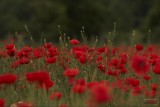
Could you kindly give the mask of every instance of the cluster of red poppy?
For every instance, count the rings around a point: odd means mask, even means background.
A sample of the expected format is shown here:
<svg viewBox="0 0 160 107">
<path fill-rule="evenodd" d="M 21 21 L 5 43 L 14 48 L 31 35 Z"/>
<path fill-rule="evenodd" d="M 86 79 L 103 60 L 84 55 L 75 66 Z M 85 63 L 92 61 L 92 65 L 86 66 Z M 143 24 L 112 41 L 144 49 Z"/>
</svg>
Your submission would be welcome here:
<svg viewBox="0 0 160 107">
<path fill-rule="evenodd" d="M 34 72 L 30 72 L 26 74 L 26 77 L 29 82 L 36 82 L 37 83 L 37 87 L 42 87 L 43 89 L 43 87 L 47 89 L 47 90 L 54 85 L 54 83 L 50 78 L 50 76 L 48 72 L 46 71 L 36 71 Z"/>
<path fill-rule="evenodd" d="M 50 101 L 57 100 L 63 100 L 65 92 L 61 90 L 55 91 L 54 86 L 56 85 L 57 87 L 63 82 L 67 84 L 66 87 L 70 87 L 70 92 L 73 94 L 79 94 L 87 97 L 83 98 L 85 99 L 84 103 L 91 107 L 104 105 L 112 102 L 115 96 L 114 90 L 118 89 L 122 93 L 129 93 L 135 96 L 143 96 L 146 98 L 155 98 L 158 96 L 160 88 L 158 81 L 160 74 L 160 52 L 156 46 L 149 46 L 145 48 L 144 46 L 139 44 L 134 47 L 124 47 L 110 48 L 106 45 L 102 47 L 90 47 L 84 44 L 80 45 L 79 41 L 75 39 L 70 40 L 71 49 L 66 47 L 60 48 L 55 46 L 50 43 L 46 43 L 42 46 L 34 48 L 28 47 L 24 47 L 18 50 L 14 44 L 9 44 L 5 45 L 5 48 L 0 50 L 0 57 L 4 60 L 10 60 L 8 68 L 12 71 L 7 73 L 0 72 L 0 91 L 3 91 L 3 87 L 10 88 L 6 85 L 12 85 L 16 84 L 15 87 L 17 87 L 17 81 L 28 81 L 28 83 L 36 85 L 36 89 L 46 89 L 47 93 L 51 92 L 48 98 Z M 21 103 L 17 103 L 15 107 L 33 107 L 34 102 L 32 103 L 23 102 Z M 24 67 L 32 69 L 37 67 L 36 72 L 35 70 L 31 71 L 33 72 L 25 70 L 24 74 L 22 73 L 18 74 L 16 70 Z M 0 107 L 4 107 L 8 103 L 4 99 L 0 98 Z M 59 67 L 61 71 L 56 71 L 54 72 L 50 69 L 48 69 L 52 67 Z M 59 107 L 68 107 L 69 103 L 64 104 L 60 104 Z M 54 75 L 61 76 L 59 79 L 57 76 L 55 81 L 55 77 L 51 77 Z M 37 64 L 37 61 L 41 62 L 39 67 Z M 42 68 L 45 70 L 38 70 Z M 14 75 L 13 71 L 16 71 Z"/>
</svg>

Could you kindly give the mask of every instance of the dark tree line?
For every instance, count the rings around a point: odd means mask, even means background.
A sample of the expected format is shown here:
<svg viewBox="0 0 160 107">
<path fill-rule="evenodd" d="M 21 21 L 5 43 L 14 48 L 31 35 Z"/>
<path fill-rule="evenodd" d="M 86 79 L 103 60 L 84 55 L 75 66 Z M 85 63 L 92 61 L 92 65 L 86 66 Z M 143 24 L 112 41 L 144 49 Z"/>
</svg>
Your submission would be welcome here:
<svg viewBox="0 0 160 107">
<path fill-rule="evenodd" d="M 121 38 L 126 38 L 125 36 L 129 34 L 135 29 L 142 36 L 141 40 L 145 40 L 145 35 L 147 35 L 148 30 L 151 29 L 153 36 L 154 34 L 153 40 L 158 40 L 160 33 L 159 29 L 160 29 L 160 0 L 94 0 L 96 1 L 90 0 L 0 0 L 0 32 L 1 38 L 6 35 L 10 33 L 19 32 L 26 32 L 24 25 L 27 25 L 32 35 L 36 38 L 43 34 L 44 35 L 49 38 L 53 38 L 58 35 L 59 31 L 57 26 L 61 24 L 61 30 L 67 34 L 68 36 L 80 38 L 80 31 L 82 30 L 82 26 L 84 26 L 87 33 L 90 38 L 96 35 L 104 35 L 113 30 L 113 23 L 116 22 L 116 27 L 117 35 Z"/>
</svg>

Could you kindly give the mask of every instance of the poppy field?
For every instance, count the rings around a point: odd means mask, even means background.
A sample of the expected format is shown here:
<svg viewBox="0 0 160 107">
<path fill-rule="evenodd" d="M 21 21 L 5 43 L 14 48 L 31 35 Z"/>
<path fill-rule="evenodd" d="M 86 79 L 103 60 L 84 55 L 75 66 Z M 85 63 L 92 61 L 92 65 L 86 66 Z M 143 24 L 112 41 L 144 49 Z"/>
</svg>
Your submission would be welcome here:
<svg viewBox="0 0 160 107">
<path fill-rule="evenodd" d="M 138 44 L 127 46 L 112 46 L 108 44 L 104 44 L 103 46 L 98 46 L 95 44 L 91 45 L 76 39 L 69 39 L 64 41 L 60 36 L 60 42 L 58 46 L 49 42 L 46 42 L 38 46 L 33 45 L 29 46 L 20 46 L 15 43 L 1 43 L 0 50 L 0 107 L 120 107 L 130 107 L 134 106 L 143 107 L 160 107 L 160 47 L 157 45 L 146 45 Z"/>
</svg>

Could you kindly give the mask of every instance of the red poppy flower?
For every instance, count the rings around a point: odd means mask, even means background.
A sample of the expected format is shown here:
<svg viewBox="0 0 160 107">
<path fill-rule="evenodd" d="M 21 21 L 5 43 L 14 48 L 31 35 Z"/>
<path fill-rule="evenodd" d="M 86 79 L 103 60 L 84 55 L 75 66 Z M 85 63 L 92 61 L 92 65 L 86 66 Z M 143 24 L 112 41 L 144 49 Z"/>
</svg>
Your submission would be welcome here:
<svg viewBox="0 0 160 107">
<path fill-rule="evenodd" d="M 1 74 L 0 77 L 0 84 L 12 84 L 16 82 L 17 78 L 17 76 L 11 73 L 7 73 L 9 74 Z"/>
<path fill-rule="evenodd" d="M 112 53 L 115 57 L 117 50 L 116 48 L 115 48 L 112 49 Z"/>
<path fill-rule="evenodd" d="M 132 65 L 131 65 L 137 75 L 138 74 L 143 75 L 148 73 L 150 68 L 149 62 L 145 57 L 141 56 L 134 56 L 132 60 L 132 64 L 131 62 Z"/>
<path fill-rule="evenodd" d="M 144 47 L 140 44 L 137 44 L 135 47 L 137 51 L 139 51 L 143 50 Z"/>
<path fill-rule="evenodd" d="M 81 78 L 82 79 L 77 79 L 76 81 L 76 85 L 85 85 L 86 83 L 85 79 Z"/>
<path fill-rule="evenodd" d="M 0 98 L 0 107 L 5 107 L 5 100 Z"/>
<path fill-rule="evenodd" d="M 154 46 L 148 46 L 147 49 L 149 52 L 153 52 L 154 48 Z"/>
<path fill-rule="evenodd" d="M 153 91 L 157 91 L 158 87 L 159 88 L 158 84 L 154 83 L 153 83 L 151 84 L 150 85 L 150 86 Z"/>
<path fill-rule="evenodd" d="M 37 83 L 37 87 L 40 87 L 48 89 L 47 90 L 54 85 L 54 83 L 50 78 L 50 76 L 48 72 L 46 71 L 37 71 L 35 72 L 30 72 L 25 75 L 28 81 L 31 82 L 36 82 Z"/>
<path fill-rule="evenodd" d="M 14 44 L 7 44 L 6 47 L 7 50 L 10 50 L 14 48 Z"/>
<path fill-rule="evenodd" d="M 149 91 L 145 91 L 145 96 L 149 98 L 155 98 L 157 94 L 157 92 L 153 90 Z"/>
<path fill-rule="evenodd" d="M 98 104 L 106 103 L 110 102 L 112 98 L 109 88 L 104 85 L 100 84 L 95 86 L 91 89 L 91 101 L 92 101 Z"/>
<path fill-rule="evenodd" d="M 160 63 L 157 63 L 154 67 L 153 72 L 156 74 L 160 74 Z"/>
<path fill-rule="evenodd" d="M 50 49 L 49 48 L 53 45 L 51 43 L 46 43 L 44 44 L 44 48 Z"/>
<path fill-rule="evenodd" d="M 47 58 L 46 61 L 47 65 L 48 64 L 56 63 L 57 59 L 58 58 L 52 57 L 51 58 Z"/>
<path fill-rule="evenodd" d="M 29 59 L 27 58 L 23 58 L 19 60 L 19 63 L 22 64 L 28 64 L 29 63 Z"/>
<path fill-rule="evenodd" d="M 106 66 L 103 64 L 98 64 L 98 68 L 101 72 L 105 72 L 106 70 Z"/>
<path fill-rule="evenodd" d="M 110 62 L 110 66 L 112 66 L 116 67 L 120 64 L 120 60 L 115 58 L 113 58 Z"/>
<path fill-rule="evenodd" d="M 57 99 L 55 100 L 60 100 L 62 96 L 62 93 L 58 92 L 53 92 L 49 97 L 50 100 Z"/>
<path fill-rule="evenodd" d="M 28 58 L 30 54 L 30 53 L 26 51 L 26 52 L 22 50 L 21 51 L 17 53 L 17 55 L 20 59 L 24 58 Z"/>
<path fill-rule="evenodd" d="M 14 61 L 11 65 L 11 69 L 12 68 L 16 69 L 20 64 L 19 60 L 18 62 L 17 60 L 15 63 Z"/>
<path fill-rule="evenodd" d="M 54 84 L 54 83 L 51 79 L 47 79 L 49 80 L 46 80 L 42 82 L 41 81 L 38 85 L 37 83 L 37 87 L 41 86 L 39 87 L 41 88 L 45 88 L 47 90 L 53 86 Z"/>
<path fill-rule="evenodd" d="M 144 80 L 150 80 L 151 78 L 151 76 L 145 75 L 143 77 Z"/>
<path fill-rule="evenodd" d="M 128 72 L 126 68 L 122 65 L 123 66 L 119 66 L 120 68 L 119 67 L 119 72 L 122 74 L 126 74 Z"/>
<path fill-rule="evenodd" d="M 88 48 L 86 45 L 81 45 L 83 46 L 76 46 L 72 48 L 72 52 L 74 53 L 76 51 L 87 52 Z"/>
<path fill-rule="evenodd" d="M 73 53 L 77 59 L 84 53 L 81 51 L 73 51 Z"/>
<path fill-rule="evenodd" d="M 70 42 L 72 45 L 76 45 L 80 43 L 79 42 L 77 39 L 74 39 L 70 40 Z"/>
<path fill-rule="evenodd" d="M 68 77 L 68 82 L 69 84 L 73 84 L 74 82 L 74 77 L 78 75 L 79 74 L 79 70 L 75 68 L 70 68 L 72 69 L 66 69 L 63 74 L 63 75 Z"/>
<path fill-rule="evenodd" d="M 97 53 L 98 52 L 100 53 L 105 52 L 106 48 L 107 47 L 101 47 L 97 49 Z"/>
<path fill-rule="evenodd" d="M 120 59 L 120 63 L 122 64 L 126 64 L 127 62 L 127 54 L 123 54 L 125 53 L 119 55 Z"/>
<path fill-rule="evenodd" d="M 38 58 L 37 59 L 42 57 L 42 53 L 38 51 L 34 51 L 34 58 Z"/>
<path fill-rule="evenodd" d="M 77 76 L 79 74 L 79 70 L 75 68 L 70 68 L 72 69 L 68 69 L 64 71 L 63 75 L 71 78 Z"/>
<path fill-rule="evenodd" d="M 44 82 L 42 81 L 46 80 L 49 80 L 50 79 L 49 74 L 47 71 L 36 71 L 34 72 L 30 72 L 26 74 L 26 77 L 29 82 L 40 81 Z"/>
<path fill-rule="evenodd" d="M 132 93 L 134 96 L 139 96 L 137 95 L 142 94 L 143 90 L 144 92 L 145 86 L 138 86 L 133 88 Z"/>
<path fill-rule="evenodd" d="M 111 69 L 107 69 L 109 70 L 105 72 L 105 74 L 117 77 L 120 73 L 115 70 L 113 72 Z"/>
<path fill-rule="evenodd" d="M 98 63 L 102 61 L 103 60 L 103 56 L 98 56 L 96 59 L 96 63 Z"/>
<path fill-rule="evenodd" d="M 126 85 L 132 85 L 130 86 L 137 87 L 139 85 L 140 81 L 137 79 L 133 78 L 129 77 L 131 78 L 125 78 L 124 83 L 128 84 Z"/>
<path fill-rule="evenodd" d="M 82 54 L 81 57 L 80 55 L 78 59 L 81 64 L 85 64 L 88 60 L 86 53 Z"/>
<path fill-rule="evenodd" d="M 80 94 L 84 93 L 85 89 L 85 86 L 83 85 L 74 85 L 72 89 L 73 93 L 76 93 Z"/>
<path fill-rule="evenodd" d="M 152 53 L 150 55 L 150 59 L 156 59 L 160 57 L 156 54 Z"/>
<path fill-rule="evenodd" d="M 53 45 L 52 47 L 48 48 L 47 52 L 48 50 L 48 57 L 53 57 L 59 54 L 58 49 L 54 46 Z"/>
<path fill-rule="evenodd" d="M 16 50 L 14 49 L 9 49 L 11 50 L 7 50 L 7 54 L 11 57 L 14 57 L 16 53 Z"/>
<path fill-rule="evenodd" d="M 73 93 L 77 93 L 80 94 L 84 93 L 86 87 L 85 84 L 85 80 L 83 79 L 78 79 L 77 78 L 76 83 L 72 88 Z"/>
<path fill-rule="evenodd" d="M 87 83 L 87 88 L 89 88 L 90 89 L 99 84 L 97 81 L 95 81 Z"/>
<path fill-rule="evenodd" d="M 21 49 L 23 52 L 31 52 L 32 50 L 32 48 L 28 46 L 26 46 Z"/>
</svg>

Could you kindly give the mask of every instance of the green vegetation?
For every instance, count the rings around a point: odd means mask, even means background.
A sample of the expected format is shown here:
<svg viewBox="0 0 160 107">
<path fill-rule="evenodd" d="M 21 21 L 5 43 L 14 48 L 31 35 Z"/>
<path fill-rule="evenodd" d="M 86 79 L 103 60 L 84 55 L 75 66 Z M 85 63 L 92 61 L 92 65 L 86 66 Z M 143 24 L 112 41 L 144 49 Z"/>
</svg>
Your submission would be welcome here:
<svg viewBox="0 0 160 107">
<path fill-rule="evenodd" d="M 148 37 L 148 30 L 151 29 L 152 41 L 157 41 L 160 36 L 159 27 L 160 29 L 160 5 L 159 0 L 128 0 L 94 0 L 96 1 L 90 0 L 75 0 L 77 1 L 71 0 L 40 0 L 42 1 L 36 0 L 0 0 L 0 27 L 1 25 L 0 31 L 1 39 L 6 35 L 16 34 L 14 32 L 25 33 L 26 31 L 23 25 L 27 25 L 33 37 L 36 38 L 42 36 L 42 35 L 51 40 L 55 38 L 59 34 L 57 25 L 61 25 L 62 31 L 66 33 L 67 36 L 75 37 L 80 38 L 80 32 L 83 25 L 85 28 L 88 36 L 91 40 L 92 37 L 105 35 L 109 32 L 113 30 L 113 23 L 115 22 L 117 23 L 116 30 L 118 33 L 118 40 L 116 41 L 121 41 L 121 38 L 127 40 L 128 40 L 128 36 L 132 34 L 133 30 L 140 36 L 139 40 L 144 42 L 147 34 Z"/>
</svg>

